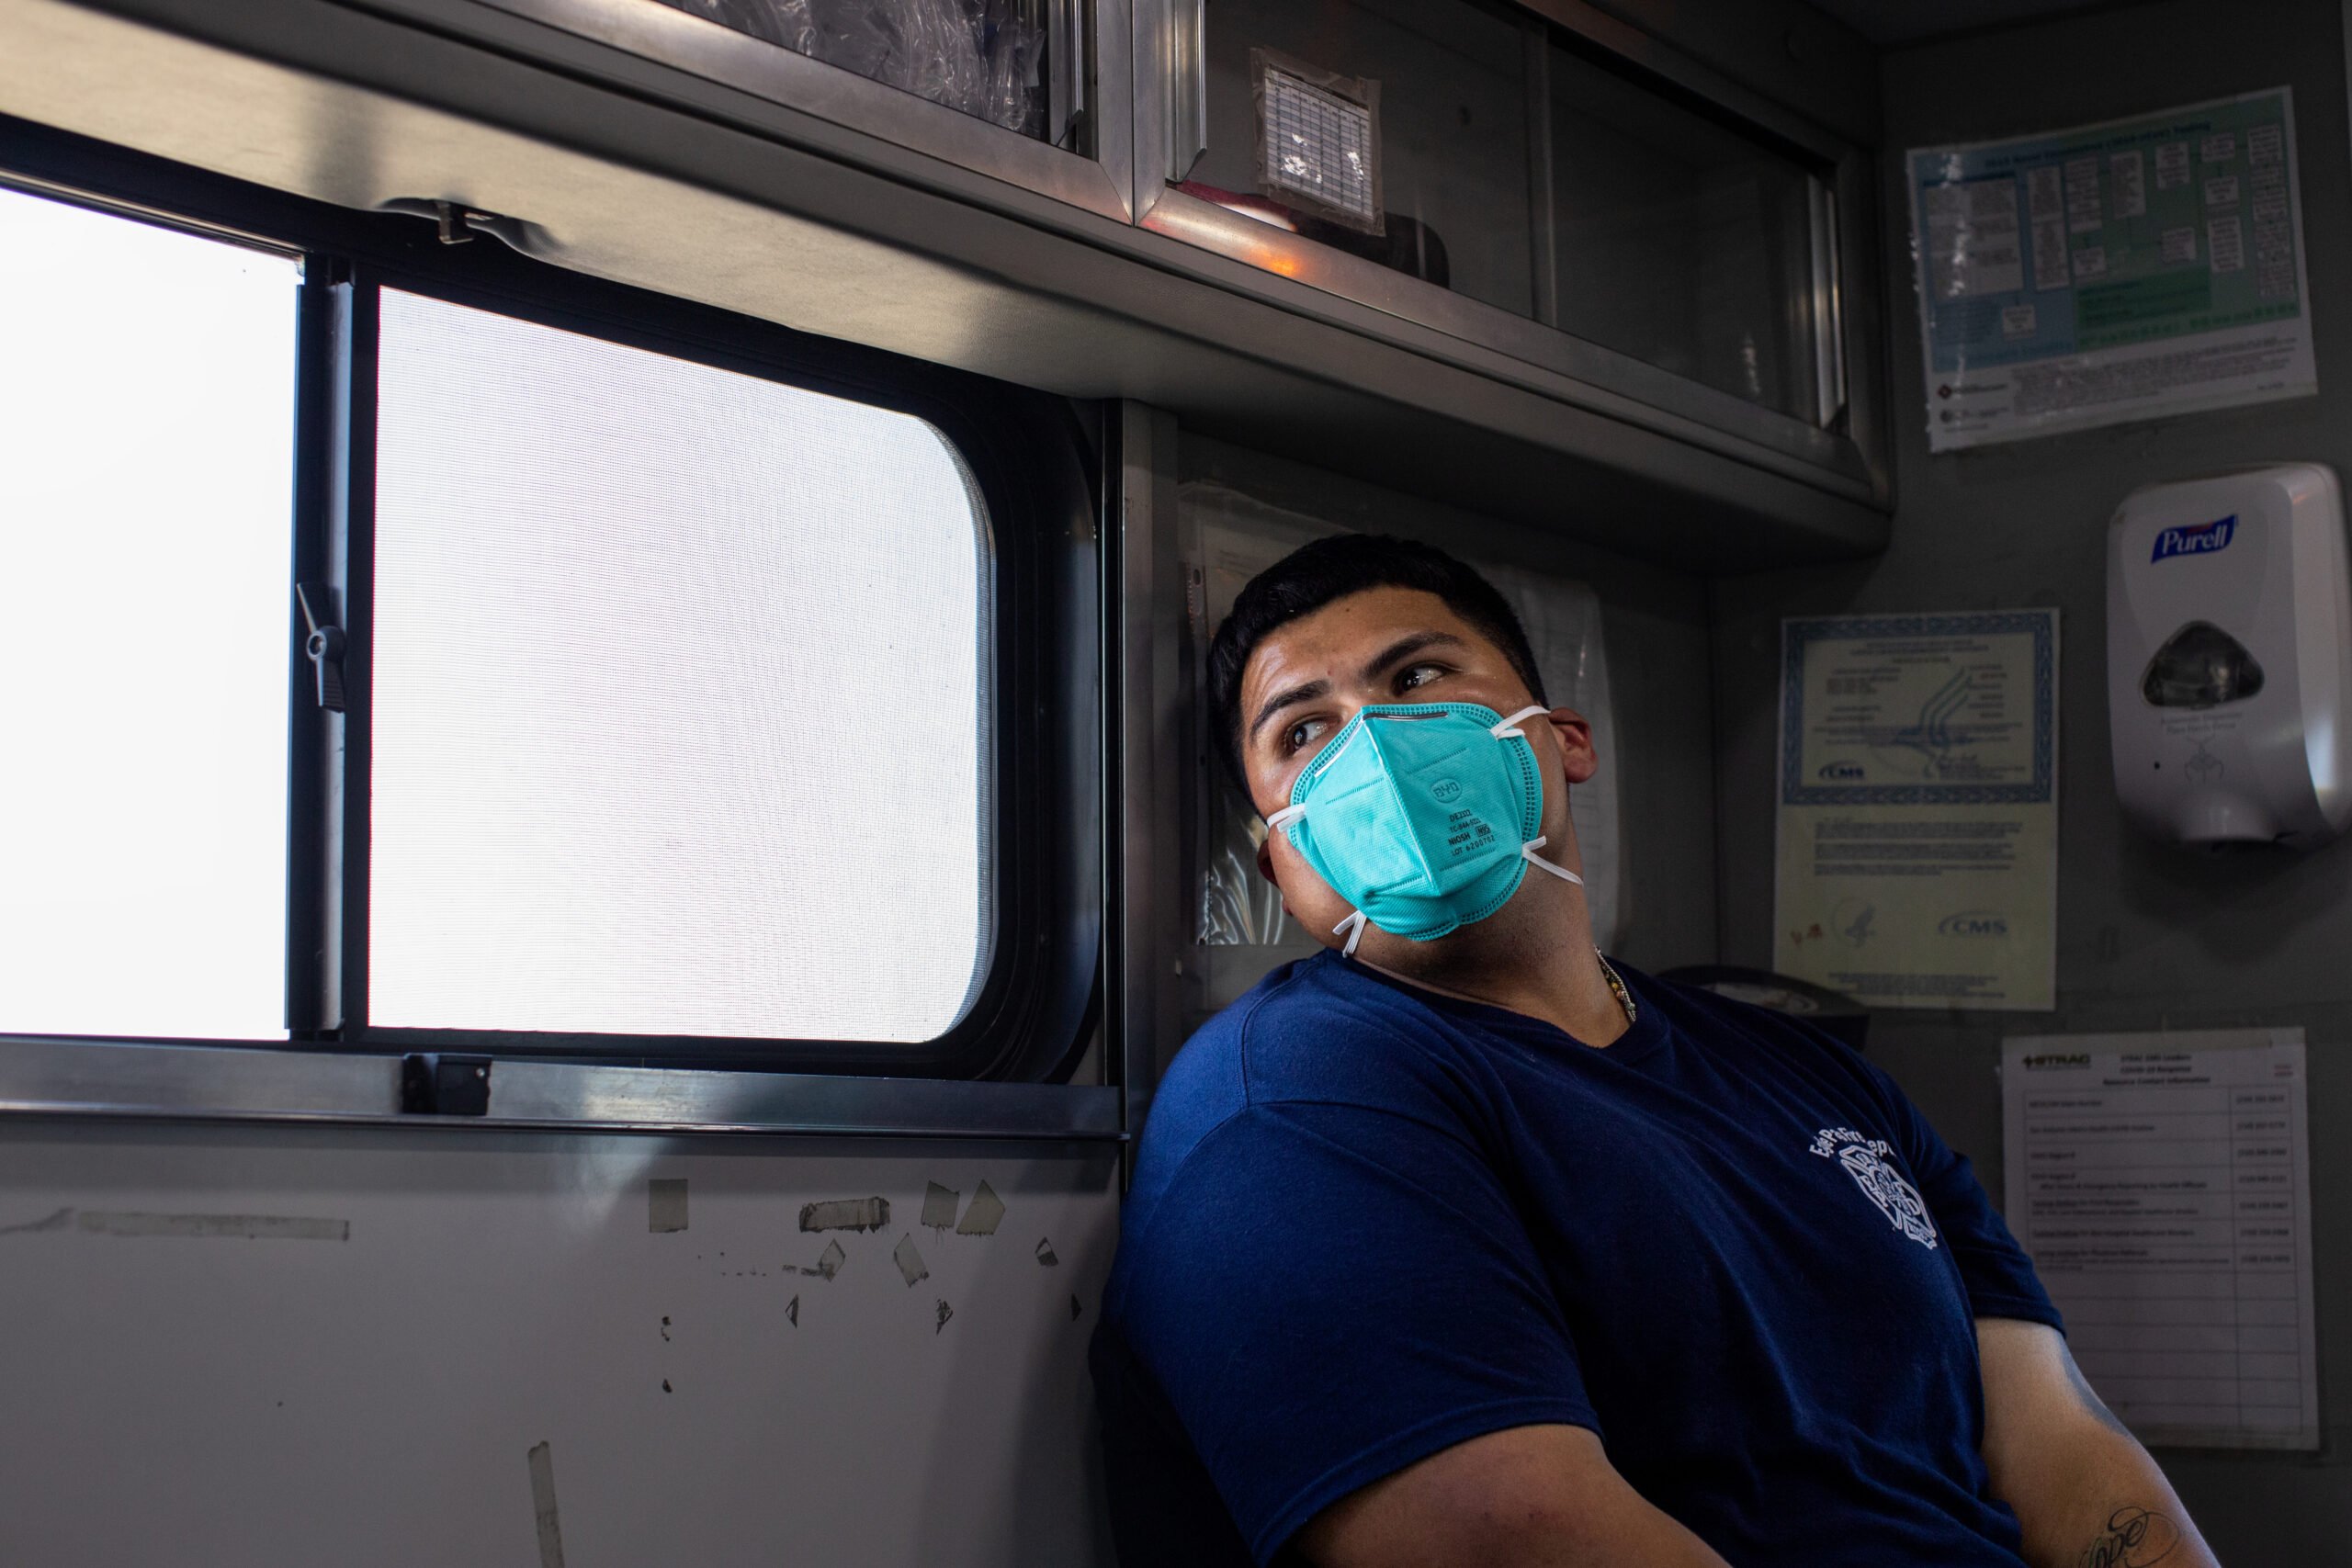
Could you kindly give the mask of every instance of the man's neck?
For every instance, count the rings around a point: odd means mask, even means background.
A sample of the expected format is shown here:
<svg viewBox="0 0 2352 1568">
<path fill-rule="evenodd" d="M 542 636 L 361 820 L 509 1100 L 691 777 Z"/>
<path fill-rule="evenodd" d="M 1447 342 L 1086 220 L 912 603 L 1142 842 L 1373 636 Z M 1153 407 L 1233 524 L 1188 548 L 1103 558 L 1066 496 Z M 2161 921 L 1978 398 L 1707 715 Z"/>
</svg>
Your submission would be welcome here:
<svg viewBox="0 0 2352 1568">
<path fill-rule="evenodd" d="M 1580 894 L 1573 888 L 1530 888 L 1488 919 L 1430 943 L 1384 942 L 1376 958 L 1360 952 L 1359 958 L 1385 974 L 1443 995 L 1496 1006 L 1550 1022 L 1584 1044 L 1605 1047 L 1623 1036 L 1630 1021 L 1613 989 L 1592 941 L 1589 919 Z"/>
</svg>

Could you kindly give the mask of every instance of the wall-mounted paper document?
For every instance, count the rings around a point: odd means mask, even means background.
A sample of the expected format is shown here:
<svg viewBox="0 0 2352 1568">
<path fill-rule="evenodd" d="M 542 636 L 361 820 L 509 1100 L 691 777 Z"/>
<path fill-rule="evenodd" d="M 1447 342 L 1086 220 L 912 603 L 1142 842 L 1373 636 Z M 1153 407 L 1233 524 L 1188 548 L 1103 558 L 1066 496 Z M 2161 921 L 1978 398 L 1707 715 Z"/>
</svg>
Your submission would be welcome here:
<svg viewBox="0 0 2352 1568">
<path fill-rule="evenodd" d="M 2315 393 L 2317 383 L 2308 312 L 2291 97 L 2281 88 L 2112 122 L 1996 141 L 1911 150 L 1907 157 L 1930 450 L 1942 451 L 2067 430 Z"/>
<path fill-rule="evenodd" d="M 1880 1007 L 2045 1010 L 2054 1006 L 2057 613 L 2051 610 L 1981 614 L 1792 619 L 1783 623 L 1775 967 Z"/>
<path fill-rule="evenodd" d="M 2184 1446 L 2316 1450 L 2320 1442 L 2309 1209 L 2305 1050 L 2301 1029 L 2011 1038 L 2004 1043 L 2006 1217 L 2066 1320 L 2072 1352 L 2096 1392 L 2143 1442 Z"/>
</svg>

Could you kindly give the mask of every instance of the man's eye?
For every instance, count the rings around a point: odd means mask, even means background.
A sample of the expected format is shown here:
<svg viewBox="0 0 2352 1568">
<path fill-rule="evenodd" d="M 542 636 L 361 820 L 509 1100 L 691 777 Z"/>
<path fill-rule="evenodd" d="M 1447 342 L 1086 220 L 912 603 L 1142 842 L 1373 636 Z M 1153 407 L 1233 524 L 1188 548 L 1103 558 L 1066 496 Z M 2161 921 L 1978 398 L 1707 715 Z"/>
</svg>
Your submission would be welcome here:
<svg viewBox="0 0 2352 1568">
<path fill-rule="evenodd" d="M 1408 668 L 1399 675 L 1397 683 L 1400 690 L 1412 690 L 1444 673 L 1442 667 L 1435 664 L 1419 664 Z"/>
<path fill-rule="evenodd" d="M 1284 746 L 1286 753 L 1295 753 L 1321 735 L 1326 728 L 1324 721 L 1317 719 L 1301 721 L 1290 728 L 1284 735 Z"/>
</svg>

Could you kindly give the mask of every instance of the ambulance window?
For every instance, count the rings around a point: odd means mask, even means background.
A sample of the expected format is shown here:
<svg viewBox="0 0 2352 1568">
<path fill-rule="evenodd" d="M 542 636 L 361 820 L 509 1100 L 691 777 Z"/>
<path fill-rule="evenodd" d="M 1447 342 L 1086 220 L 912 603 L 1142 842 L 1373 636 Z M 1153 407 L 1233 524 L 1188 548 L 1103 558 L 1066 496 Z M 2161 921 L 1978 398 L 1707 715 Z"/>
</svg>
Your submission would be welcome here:
<svg viewBox="0 0 2352 1568">
<path fill-rule="evenodd" d="M 1077 1069 L 1093 1027 L 1102 935 L 1101 428 L 1066 400 L 566 270 L 488 231 L 445 237 L 446 217 L 345 212 L 121 155 L 45 142 L 12 152 L 0 208 L 0 1039 L 46 1036 L 74 1104 L 92 1087 L 72 1038 L 190 1046 L 105 1058 L 169 1103 L 217 1114 L 514 1114 L 589 1124 L 955 1127 L 980 1113 L 911 1079 L 1059 1080 Z M 1063 1100 L 995 1096 L 990 1125 L 1061 1126 Z M 232 1071 L 213 1046 L 277 1044 Z M 93 1104 L 143 1106 L 129 1083 Z"/>
<path fill-rule="evenodd" d="M 0 188 L 0 1031 L 174 1037 L 284 1038 L 288 675 L 286 650 L 299 263 L 294 257 Z"/>
<path fill-rule="evenodd" d="M 376 479 L 368 1017 L 374 1027 L 922 1043 L 959 1022 L 987 971 L 995 926 L 989 865 L 991 552 L 989 521 L 965 461 L 935 427 L 910 415 L 387 287 L 381 296 Z"/>
</svg>

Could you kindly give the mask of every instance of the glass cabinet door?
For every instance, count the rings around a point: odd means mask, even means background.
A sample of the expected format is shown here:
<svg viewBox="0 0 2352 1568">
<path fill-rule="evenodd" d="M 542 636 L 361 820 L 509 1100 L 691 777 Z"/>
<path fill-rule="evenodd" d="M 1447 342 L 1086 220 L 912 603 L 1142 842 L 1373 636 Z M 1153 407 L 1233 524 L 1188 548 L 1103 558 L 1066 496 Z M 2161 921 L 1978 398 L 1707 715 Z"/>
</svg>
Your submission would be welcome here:
<svg viewBox="0 0 2352 1568">
<path fill-rule="evenodd" d="M 677 9 L 1042 141 L 1059 141 L 1068 132 L 1071 105 L 1049 103 L 1057 46 L 1050 12 L 1068 9 L 1035 0 L 661 0 Z"/>
<path fill-rule="evenodd" d="M 1618 53 L 1561 20 L 1583 7 L 1556 0 L 1136 0 L 1139 221 L 1276 273 L 1815 460 L 1839 448 L 1845 402 L 1836 217 L 1841 183 L 1866 179 L 1867 160 L 1789 116 L 1694 69 L 1670 75 L 1657 45 L 1642 59 Z"/>
<path fill-rule="evenodd" d="M 1301 4 L 1296 0 L 1215 0 L 1206 12 L 1207 148 L 1181 190 L 1521 316 L 1532 314 L 1534 291 L 1528 119 L 1524 85 L 1527 25 L 1508 10 L 1471 0 L 1351 0 L 1343 4 Z M 1319 74 L 1377 84 L 1376 145 L 1365 152 L 1378 164 L 1379 211 L 1367 217 L 1321 210 L 1283 180 L 1283 158 L 1293 158 L 1292 175 L 1312 179 L 1315 127 L 1281 123 L 1294 107 L 1346 116 L 1348 84 L 1337 85 L 1338 106 L 1318 104 L 1312 91 Z"/>
<path fill-rule="evenodd" d="M 879 139 L 1122 220 L 1131 217 L 1127 0 L 481 0 L 484 5 L 533 18 Z"/>
<path fill-rule="evenodd" d="M 1554 42 L 1546 58 L 1550 158 L 1548 299 L 1552 321 L 1568 333 L 1792 418 L 1826 423 L 1837 411 L 1820 352 L 1838 329 L 1815 275 L 1834 243 L 1826 181 L 1795 158 Z"/>
</svg>

